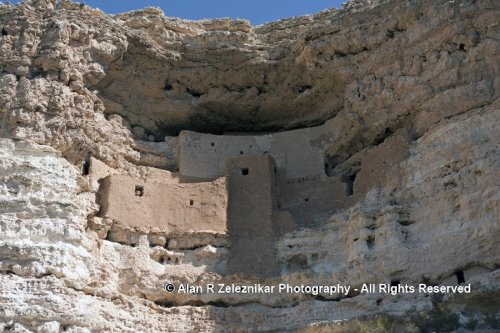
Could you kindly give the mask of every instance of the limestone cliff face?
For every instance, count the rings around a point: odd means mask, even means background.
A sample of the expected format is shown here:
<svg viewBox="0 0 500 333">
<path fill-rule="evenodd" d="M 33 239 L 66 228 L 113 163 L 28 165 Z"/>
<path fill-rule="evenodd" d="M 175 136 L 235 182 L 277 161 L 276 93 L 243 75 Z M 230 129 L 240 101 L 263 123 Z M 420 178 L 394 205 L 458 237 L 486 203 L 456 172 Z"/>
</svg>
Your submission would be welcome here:
<svg viewBox="0 0 500 333">
<path fill-rule="evenodd" d="M 0 329 L 13 332 L 236 332 L 279 331 L 338 332 L 348 328 L 333 325 L 335 321 L 352 320 L 367 315 L 407 316 L 408 312 L 443 311 L 460 314 L 459 323 L 464 328 L 475 319 L 483 330 L 495 329 L 490 315 L 499 311 L 500 253 L 498 242 L 500 235 L 500 101 L 500 2 L 492 0 L 352 1 L 341 10 L 331 10 L 312 16 L 293 18 L 254 27 L 241 20 L 186 21 L 168 17 L 154 8 L 113 16 L 68 1 L 32 0 L 16 6 L 0 4 Z M 326 176 L 344 181 L 352 197 L 313 226 L 296 229 L 273 238 L 280 276 L 259 279 L 224 273 L 231 249 L 227 235 L 208 233 L 170 234 L 159 229 L 126 228 L 100 213 L 100 180 L 109 173 L 141 178 L 178 172 L 178 135 L 181 129 L 214 134 L 230 132 L 264 133 L 279 132 L 325 124 L 328 131 L 320 138 Z M 456 284 L 462 278 L 473 285 L 474 293 L 463 297 L 414 295 L 336 295 L 279 294 L 235 295 L 166 293 L 164 283 L 257 283 L 326 284 L 401 283 Z M 91 159 L 101 173 L 87 173 Z"/>
</svg>

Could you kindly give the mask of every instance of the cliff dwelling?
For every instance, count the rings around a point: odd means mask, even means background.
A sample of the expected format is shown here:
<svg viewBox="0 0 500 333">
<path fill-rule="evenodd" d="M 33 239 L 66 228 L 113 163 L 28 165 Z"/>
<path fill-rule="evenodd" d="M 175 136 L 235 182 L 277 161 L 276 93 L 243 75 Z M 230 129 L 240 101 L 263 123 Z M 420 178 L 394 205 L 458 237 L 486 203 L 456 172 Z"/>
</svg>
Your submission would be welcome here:
<svg viewBox="0 0 500 333">
<path fill-rule="evenodd" d="M 100 192 L 101 216 L 129 228 L 158 229 L 171 235 L 179 235 L 206 232 L 229 236 L 231 251 L 227 268 L 223 273 L 245 274 L 251 276 L 269 276 L 280 274 L 280 267 L 275 260 L 275 241 L 285 233 L 304 228 L 319 228 L 331 214 L 352 204 L 372 187 L 396 170 L 398 162 L 404 158 L 407 150 L 406 140 L 401 136 L 395 136 L 364 157 L 357 172 L 358 178 L 327 175 L 324 146 L 331 140 L 331 124 L 327 124 L 315 127 L 261 135 L 233 134 L 214 135 L 183 130 L 178 137 L 167 137 L 165 141 L 177 143 L 168 154 L 177 157 L 172 171 L 156 169 L 146 176 L 141 178 L 124 175 L 112 175 L 102 178 Z M 104 165 L 94 160 L 90 167 L 90 174 L 98 175 L 102 173 L 98 168 Z"/>
</svg>

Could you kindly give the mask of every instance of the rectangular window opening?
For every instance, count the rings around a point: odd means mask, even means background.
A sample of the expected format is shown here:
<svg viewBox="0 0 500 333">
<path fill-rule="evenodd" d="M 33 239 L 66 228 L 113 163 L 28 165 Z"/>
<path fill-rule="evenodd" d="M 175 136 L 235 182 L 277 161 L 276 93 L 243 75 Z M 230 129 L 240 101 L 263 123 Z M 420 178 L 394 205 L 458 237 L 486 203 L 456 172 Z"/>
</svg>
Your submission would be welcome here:
<svg viewBox="0 0 500 333">
<path fill-rule="evenodd" d="M 354 193 L 354 183 L 356 176 L 356 174 L 351 174 L 353 175 L 348 176 L 346 180 L 346 195 L 348 196 L 352 196 Z"/>
<path fill-rule="evenodd" d="M 370 249 L 370 250 L 374 248 L 375 242 L 375 236 L 372 235 L 370 236 L 366 239 L 366 241 L 368 249 Z"/>
<path fill-rule="evenodd" d="M 390 286 L 399 286 L 400 284 L 400 280 L 396 279 L 392 280 L 391 279 Z"/>
<path fill-rule="evenodd" d="M 465 279 L 464 272 L 462 271 L 457 271 L 455 274 L 457 279 L 457 283 L 460 284 L 465 283 Z"/>
<path fill-rule="evenodd" d="M 142 197 L 144 194 L 144 187 L 142 186 L 137 185 L 135 188 L 135 196 Z"/>
<path fill-rule="evenodd" d="M 249 173 L 249 169 L 247 168 L 242 168 L 241 170 L 241 174 L 244 175 L 248 175 Z"/>
<path fill-rule="evenodd" d="M 90 162 L 89 160 L 85 160 L 83 163 L 82 168 L 82 175 L 89 175 L 90 169 Z"/>
</svg>

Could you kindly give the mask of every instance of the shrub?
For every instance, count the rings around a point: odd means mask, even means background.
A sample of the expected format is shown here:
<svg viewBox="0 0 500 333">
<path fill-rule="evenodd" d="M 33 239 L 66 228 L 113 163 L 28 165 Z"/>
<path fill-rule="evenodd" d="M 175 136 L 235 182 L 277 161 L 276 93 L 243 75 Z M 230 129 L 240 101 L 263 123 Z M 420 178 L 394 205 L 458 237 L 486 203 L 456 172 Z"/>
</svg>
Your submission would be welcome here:
<svg viewBox="0 0 500 333">
<path fill-rule="evenodd" d="M 475 318 L 470 318 L 464 325 L 464 326 L 466 329 L 474 331 L 477 326 L 479 321 Z"/>
<path fill-rule="evenodd" d="M 487 314 L 484 318 L 484 322 L 491 328 L 496 329 L 500 329 L 500 315 L 496 314 Z"/>
</svg>

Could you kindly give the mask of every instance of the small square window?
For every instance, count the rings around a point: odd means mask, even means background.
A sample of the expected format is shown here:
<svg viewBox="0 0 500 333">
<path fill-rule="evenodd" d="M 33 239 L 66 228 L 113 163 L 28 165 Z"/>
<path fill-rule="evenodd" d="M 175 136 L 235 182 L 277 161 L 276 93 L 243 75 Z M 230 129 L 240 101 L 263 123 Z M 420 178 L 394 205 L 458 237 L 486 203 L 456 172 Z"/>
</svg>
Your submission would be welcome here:
<svg viewBox="0 0 500 333">
<path fill-rule="evenodd" d="M 241 174 L 244 175 L 248 175 L 249 173 L 249 169 L 247 168 L 242 168 L 241 170 Z"/>
<path fill-rule="evenodd" d="M 144 187 L 142 186 L 137 185 L 135 188 L 135 196 L 142 197 L 144 194 Z"/>
<path fill-rule="evenodd" d="M 194 200 L 191 199 L 190 202 L 190 206 L 193 206 L 194 204 Z"/>
<path fill-rule="evenodd" d="M 391 280 L 390 285 L 391 286 L 399 286 L 400 284 L 400 280 L 396 279 L 395 280 Z"/>
</svg>

